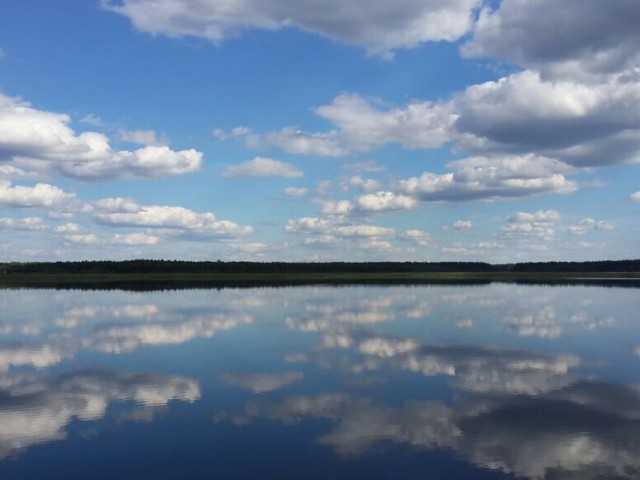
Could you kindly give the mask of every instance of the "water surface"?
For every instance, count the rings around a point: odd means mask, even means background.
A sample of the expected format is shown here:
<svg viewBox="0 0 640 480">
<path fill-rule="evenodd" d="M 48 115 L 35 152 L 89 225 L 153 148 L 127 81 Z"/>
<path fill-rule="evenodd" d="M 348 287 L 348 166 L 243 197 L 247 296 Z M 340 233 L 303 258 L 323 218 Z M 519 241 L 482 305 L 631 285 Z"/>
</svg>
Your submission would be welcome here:
<svg viewBox="0 0 640 480">
<path fill-rule="evenodd" d="M 59 290 L 1 290 L 0 299 L 0 477 L 12 479 L 356 478 L 451 479 L 640 479 L 640 297 L 638 289 L 585 286 L 531 286 L 495 283 L 481 286 L 399 286 L 315 287 L 142 292 Z"/>
</svg>

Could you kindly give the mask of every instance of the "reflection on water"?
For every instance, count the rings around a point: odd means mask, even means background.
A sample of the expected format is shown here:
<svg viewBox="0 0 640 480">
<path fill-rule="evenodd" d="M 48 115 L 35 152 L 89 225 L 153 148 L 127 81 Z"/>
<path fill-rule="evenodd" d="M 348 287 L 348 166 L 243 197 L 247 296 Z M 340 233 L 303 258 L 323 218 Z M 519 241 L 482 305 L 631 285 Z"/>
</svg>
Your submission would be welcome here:
<svg viewBox="0 0 640 480">
<path fill-rule="evenodd" d="M 0 457 L 39 443 L 63 439 L 65 435 L 64 428 L 72 419 L 93 420 L 103 417 L 110 402 L 128 400 L 132 400 L 147 407 L 166 405 L 171 400 L 194 401 L 201 397 L 198 382 L 194 380 L 165 374 L 129 374 L 100 371 L 86 371 L 66 374 L 51 378 L 43 378 L 38 375 L 12 376 L 5 377 L 0 392 Z"/>
<path fill-rule="evenodd" d="M 0 474 L 10 478 L 133 477 L 142 470 L 150 478 L 210 478 L 212 471 L 223 472 L 225 478 L 277 478 L 302 476 L 312 470 L 316 478 L 398 478 L 398 461 L 403 464 L 402 478 L 429 478 L 640 479 L 640 326 L 637 322 L 640 300 L 636 289 L 492 284 L 487 286 L 333 287 L 158 292 L 17 290 L 0 291 Z M 120 451 L 141 451 L 100 471 L 95 470 Z"/>
</svg>

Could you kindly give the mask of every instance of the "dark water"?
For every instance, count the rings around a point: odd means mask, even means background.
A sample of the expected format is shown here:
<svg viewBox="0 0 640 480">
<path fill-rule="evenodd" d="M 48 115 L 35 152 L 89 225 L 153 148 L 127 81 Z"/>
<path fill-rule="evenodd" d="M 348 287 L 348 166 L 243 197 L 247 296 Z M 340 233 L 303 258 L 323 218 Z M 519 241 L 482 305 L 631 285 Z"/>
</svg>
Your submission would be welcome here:
<svg viewBox="0 0 640 480">
<path fill-rule="evenodd" d="M 0 290 L 0 479 L 299 479 L 303 478 L 502 479 L 638 479 L 640 470 L 640 289 L 581 286 L 548 287 L 495 284 L 483 286 L 304 287 L 300 288 L 150 292 L 35 290 Z"/>
</svg>

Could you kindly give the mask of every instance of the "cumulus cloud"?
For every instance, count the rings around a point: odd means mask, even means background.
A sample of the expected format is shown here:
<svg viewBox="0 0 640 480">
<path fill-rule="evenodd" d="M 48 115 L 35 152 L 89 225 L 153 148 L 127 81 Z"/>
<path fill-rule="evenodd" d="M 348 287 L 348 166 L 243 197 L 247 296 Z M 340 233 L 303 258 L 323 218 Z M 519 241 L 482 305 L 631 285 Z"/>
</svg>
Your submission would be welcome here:
<svg viewBox="0 0 640 480">
<path fill-rule="evenodd" d="M 374 192 L 380 189 L 381 186 L 379 181 L 372 179 L 365 179 L 360 176 L 355 175 L 349 178 L 347 182 L 345 182 L 344 189 L 348 190 L 349 187 L 354 186 L 359 187 L 362 192 Z"/>
<path fill-rule="evenodd" d="M 252 160 L 228 167 L 220 176 L 227 178 L 248 177 L 274 177 L 297 178 L 304 176 L 302 171 L 293 165 L 268 158 L 262 157 L 257 157 Z"/>
<path fill-rule="evenodd" d="M 472 222 L 467 220 L 459 220 L 455 222 L 454 222 L 453 226 L 454 230 L 459 231 L 463 231 L 470 230 L 474 227 Z"/>
<path fill-rule="evenodd" d="M 640 125 L 640 81 L 627 81 L 616 77 L 593 85 L 584 84 L 571 79 L 563 80 L 545 80 L 535 71 L 526 70 L 494 81 L 469 87 L 454 100 L 454 109 L 458 115 L 455 125 L 457 140 L 462 148 L 472 151 L 508 152 L 515 154 L 534 152 L 578 167 L 591 166 L 602 166 L 640 161 L 640 141 L 636 138 Z"/>
<path fill-rule="evenodd" d="M 557 222 L 561 217 L 560 213 L 554 210 L 547 210 L 545 211 L 541 210 L 533 213 L 523 212 L 519 212 L 514 214 L 509 217 L 509 222 L 514 223 L 529 223 L 538 222 L 542 223 L 551 222 Z"/>
<path fill-rule="evenodd" d="M 336 227 L 335 232 L 337 235 L 349 237 L 375 237 L 393 235 L 394 229 L 371 225 L 347 225 Z"/>
<path fill-rule="evenodd" d="M 42 231 L 47 229 L 47 226 L 44 222 L 42 218 L 38 217 L 26 217 L 18 219 L 10 218 L 0 218 L 0 230 L 14 230 L 37 231 Z"/>
<path fill-rule="evenodd" d="M 77 233 L 81 231 L 81 227 L 78 224 L 74 223 L 66 223 L 68 224 L 60 225 L 53 228 L 54 232 L 59 233 Z"/>
<path fill-rule="evenodd" d="M 447 165 L 456 171 L 443 174 L 426 172 L 418 177 L 413 177 L 399 182 L 398 187 L 402 193 L 427 201 L 463 201 L 483 199 L 516 198 L 545 193 L 571 193 L 577 189 L 576 183 L 566 179 L 563 173 L 567 171 L 567 166 L 552 159 L 533 155 L 518 156 L 486 157 L 472 157 L 462 160 L 451 162 Z"/>
<path fill-rule="evenodd" d="M 397 235 L 399 239 L 412 241 L 421 246 L 426 246 L 432 244 L 432 240 L 431 235 L 427 232 L 417 229 L 412 229 L 401 233 Z"/>
<path fill-rule="evenodd" d="M 593 230 L 599 230 L 608 231 L 613 229 L 614 227 L 611 223 L 604 221 L 597 221 L 592 218 L 588 217 L 581 220 L 575 224 L 569 226 L 567 230 L 570 234 L 577 235 L 584 235 Z"/>
<path fill-rule="evenodd" d="M 311 0 L 296 1 L 280 0 L 274 1 L 254 0 L 238 3 L 231 3 L 218 0 L 203 2 L 196 0 L 118 0 L 101 0 L 104 8 L 128 17 L 137 29 L 152 34 L 161 34 L 177 38 L 187 36 L 202 37 L 218 45 L 227 38 L 249 29 L 274 30 L 291 27 L 326 37 L 343 43 L 364 47 L 369 54 L 389 56 L 395 49 L 412 48 L 424 42 L 439 41 L 455 41 L 470 30 L 473 20 L 473 9 L 479 4 L 478 0 L 459 0 L 420 2 L 412 0 L 401 0 L 394 5 L 368 0 L 357 0 L 348 4 L 335 0 L 318 3 Z"/>
<path fill-rule="evenodd" d="M 551 239 L 555 234 L 555 226 L 561 217 L 560 213 L 554 210 L 549 210 L 545 211 L 541 210 L 533 213 L 523 212 L 519 212 L 510 216 L 507 225 L 502 227 L 502 231 L 509 236 L 516 237 L 520 236 L 529 237 L 537 237 L 545 239 Z"/>
<path fill-rule="evenodd" d="M 570 0 L 559 3 L 552 0 L 503 0 L 497 10 L 491 10 L 488 6 L 483 9 L 474 27 L 472 39 L 461 50 L 466 56 L 498 58 L 519 65 L 541 70 L 548 74 L 558 76 L 592 76 L 621 71 L 638 66 L 640 59 L 637 49 L 640 38 L 640 33 L 637 26 L 640 21 L 640 5 L 633 0 L 612 0 L 605 3 L 595 0 Z M 577 8 L 581 15 L 575 14 Z"/>
<path fill-rule="evenodd" d="M 70 234 L 65 236 L 65 239 L 70 243 L 76 245 L 83 245 L 92 246 L 101 243 L 100 239 L 94 234 Z"/>
<path fill-rule="evenodd" d="M 304 217 L 297 219 L 289 219 L 285 226 L 285 230 L 290 233 L 307 232 L 328 232 L 332 226 L 328 220 L 317 217 Z"/>
<path fill-rule="evenodd" d="M 120 198 L 110 198 L 95 202 L 93 216 L 100 223 L 110 225 L 155 229 L 160 233 L 168 236 L 177 235 L 182 235 L 235 237 L 249 234 L 254 231 L 252 226 L 242 226 L 226 220 L 217 220 L 214 214 L 210 212 L 200 213 L 181 207 L 153 205 L 140 205 L 131 200 Z M 148 241 L 151 237 L 145 237 Z"/>
<path fill-rule="evenodd" d="M 449 101 L 441 102 L 414 101 L 403 107 L 381 107 L 356 94 L 341 94 L 329 104 L 314 109 L 315 113 L 332 124 L 336 128 L 323 132 L 307 133 L 291 127 L 275 132 L 257 135 L 246 128 L 235 137 L 245 138 L 249 147 L 262 148 L 274 146 L 291 153 L 326 156 L 342 156 L 371 151 L 395 141 L 408 149 L 433 149 L 451 141 L 460 149 L 471 153 L 475 159 L 483 157 L 498 162 L 505 157 L 520 158 L 534 169 L 541 158 L 544 163 L 555 162 L 557 167 L 564 165 L 563 173 L 569 172 L 567 165 L 578 167 L 611 165 L 640 161 L 638 133 L 640 123 L 640 77 L 616 76 L 589 85 L 572 78 L 550 80 L 542 77 L 538 71 L 526 70 L 499 79 L 469 87 Z"/>
<path fill-rule="evenodd" d="M 23 172 L 36 172 L 40 174 L 58 174 L 70 177 L 93 180 L 99 180 L 123 178 L 157 178 L 194 172 L 200 168 L 202 161 L 202 153 L 192 149 L 179 151 L 174 151 L 165 146 L 147 146 L 134 151 L 113 151 L 105 134 L 94 132 L 84 132 L 77 135 L 68 125 L 70 119 L 68 115 L 39 110 L 23 100 L 0 94 L 0 160 Z"/>
<path fill-rule="evenodd" d="M 0 180 L 0 206 L 11 208 L 43 208 L 63 210 L 80 204 L 75 194 L 65 192 L 58 187 L 49 184 L 39 183 L 31 187 L 17 185 L 13 186 L 10 182 Z"/>
<path fill-rule="evenodd" d="M 334 215 L 341 216 L 347 215 L 353 211 L 354 207 L 353 203 L 349 201 L 345 200 L 337 201 L 333 200 L 330 200 L 322 202 L 321 211 L 322 214 L 332 216 Z"/>
<path fill-rule="evenodd" d="M 154 245 L 160 242 L 160 237 L 146 234 L 137 232 L 139 233 L 122 234 L 118 234 L 114 235 L 113 239 L 113 243 L 119 244 L 130 245 Z"/>
<path fill-rule="evenodd" d="M 631 194 L 629 198 L 634 202 L 640 202 L 640 191 L 639 191 Z"/>
<path fill-rule="evenodd" d="M 356 203 L 357 206 L 360 210 L 370 212 L 378 212 L 404 210 L 409 210 L 415 208 L 418 202 L 413 198 L 387 191 L 380 191 L 374 194 L 363 195 L 357 198 Z"/>
<path fill-rule="evenodd" d="M 450 129 L 455 119 L 448 103 L 414 102 L 403 108 L 379 108 L 366 99 L 356 94 L 340 94 L 330 104 L 317 107 L 314 111 L 319 117 L 331 123 L 335 128 L 329 131 L 308 133 L 294 127 L 290 127 L 264 134 L 257 134 L 245 129 L 236 133 L 233 137 L 244 138 L 249 147 L 256 148 L 275 146 L 288 153 L 338 157 L 370 151 L 392 142 L 400 143 L 404 148 L 415 149 L 438 148 L 451 139 Z"/>
</svg>

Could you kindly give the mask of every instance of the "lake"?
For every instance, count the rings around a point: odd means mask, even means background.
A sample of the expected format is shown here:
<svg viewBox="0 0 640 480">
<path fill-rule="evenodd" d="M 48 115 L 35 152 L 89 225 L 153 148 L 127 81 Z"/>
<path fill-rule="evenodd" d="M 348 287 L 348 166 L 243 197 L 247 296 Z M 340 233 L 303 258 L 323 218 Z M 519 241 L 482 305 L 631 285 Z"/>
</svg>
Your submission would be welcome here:
<svg viewBox="0 0 640 480">
<path fill-rule="evenodd" d="M 596 286 L 542 286 L 493 283 L 488 285 L 311 287 L 177 290 L 144 292 L 29 289 L 0 290 L 0 479 L 324 479 L 347 478 L 388 479 L 640 479 L 640 289 Z"/>
</svg>

